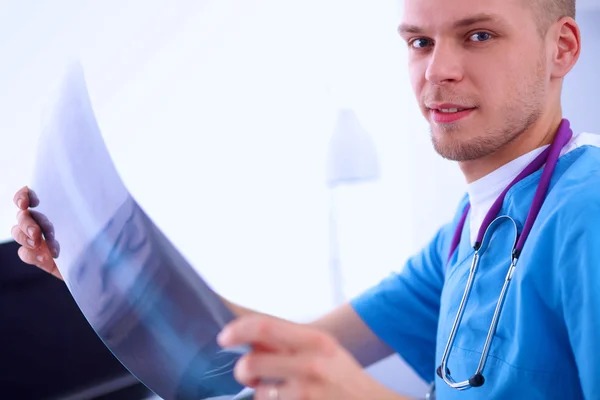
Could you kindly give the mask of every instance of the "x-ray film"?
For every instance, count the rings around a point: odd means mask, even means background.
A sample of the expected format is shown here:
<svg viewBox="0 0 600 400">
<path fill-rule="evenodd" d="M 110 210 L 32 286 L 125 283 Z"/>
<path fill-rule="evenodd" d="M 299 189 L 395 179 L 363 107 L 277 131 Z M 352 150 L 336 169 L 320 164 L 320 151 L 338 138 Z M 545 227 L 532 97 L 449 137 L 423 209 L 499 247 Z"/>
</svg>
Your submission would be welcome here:
<svg viewBox="0 0 600 400">
<path fill-rule="evenodd" d="M 48 246 L 59 253 L 57 264 L 68 288 L 85 317 L 107 347 L 133 375 L 163 399 L 234 399 L 247 392 L 233 377 L 233 367 L 243 352 L 220 348 L 215 337 L 234 316 L 213 291 L 181 255 L 135 201 L 120 178 L 105 145 L 93 111 L 81 66 L 75 63 L 69 69 L 51 116 L 45 125 L 40 139 L 32 188 L 41 202 L 34 210 L 36 219 L 45 227 Z"/>
</svg>

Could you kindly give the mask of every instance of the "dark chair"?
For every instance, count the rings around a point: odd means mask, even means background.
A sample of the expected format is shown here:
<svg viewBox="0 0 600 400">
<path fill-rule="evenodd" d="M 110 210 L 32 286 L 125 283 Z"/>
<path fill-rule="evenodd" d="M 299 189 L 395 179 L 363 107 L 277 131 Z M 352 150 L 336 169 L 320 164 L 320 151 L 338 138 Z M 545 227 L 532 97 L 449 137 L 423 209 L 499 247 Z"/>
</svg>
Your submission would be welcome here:
<svg viewBox="0 0 600 400">
<path fill-rule="evenodd" d="M 23 263 L 17 256 L 18 244 L 14 242 L 0 243 L 0 399 L 22 400 L 47 399 L 74 399 L 133 400 L 149 398 L 153 394 L 125 369 L 102 342 L 83 316 L 63 282 L 36 268 Z"/>
</svg>

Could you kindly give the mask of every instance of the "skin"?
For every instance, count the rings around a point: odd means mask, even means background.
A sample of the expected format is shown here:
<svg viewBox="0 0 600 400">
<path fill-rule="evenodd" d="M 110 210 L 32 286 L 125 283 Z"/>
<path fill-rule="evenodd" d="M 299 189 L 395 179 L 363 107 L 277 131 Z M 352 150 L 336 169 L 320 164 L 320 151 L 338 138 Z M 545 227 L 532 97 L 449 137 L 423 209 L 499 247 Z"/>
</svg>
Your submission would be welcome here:
<svg viewBox="0 0 600 400">
<path fill-rule="evenodd" d="M 424 116 L 430 123 L 433 144 L 441 156 L 457 161 L 468 183 L 478 179 L 517 157 L 552 141 L 562 117 L 560 98 L 563 77 L 572 69 L 578 58 L 580 50 L 580 32 L 574 20 L 568 17 L 557 19 L 542 35 L 536 22 L 540 20 L 528 3 L 518 0 L 405 0 L 404 20 L 399 30 L 409 49 L 408 65 L 413 89 Z M 362 368 L 392 354 L 392 350 L 379 340 L 348 304 L 309 324 L 297 324 L 250 310 L 222 299 L 239 318 L 225 328 L 219 337 L 220 346 L 226 347 L 251 344 L 254 350 L 240 359 L 235 368 L 235 376 L 242 384 L 256 388 L 256 399 L 267 399 L 274 386 L 264 381 L 274 379 L 284 382 L 277 385 L 280 399 L 403 399 L 368 376 Z M 55 263 L 59 249 L 42 237 L 42 229 L 32 214 L 39 201 L 26 186 L 15 194 L 14 201 L 18 207 L 17 224 L 12 231 L 14 239 L 21 244 L 19 255 L 24 262 L 35 265 L 62 279 Z M 432 103 L 456 103 L 475 108 L 465 119 L 449 124 L 433 122 L 431 111 L 426 107 Z M 482 15 L 493 15 L 492 19 L 481 19 Z"/>
<path fill-rule="evenodd" d="M 400 26 L 399 32 L 409 45 L 409 70 L 413 89 L 424 117 L 430 122 L 432 142 L 437 152 L 443 157 L 457 161 L 468 183 L 475 181 L 510 161 L 536 148 L 551 142 L 562 119 L 560 97 L 563 79 L 577 61 L 580 51 L 580 32 L 572 18 L 562 18 L 548 29 L 546 34 L 541 37 L 536 22 L 539 18 L 535 11 L 521 0 L 473 2 L 468 0 L 452 1 L 405 1 L 405 12 L 408 20 Z M 434 103 L 453 103 L 476 108 L 468 117 L 453 123 L 436 123 L 429 108 Z M 493 20 L 481 21 L 486 14 L 492 16 Z M 462 20 L 463 26 L 454 26 Z"/>
</svg>

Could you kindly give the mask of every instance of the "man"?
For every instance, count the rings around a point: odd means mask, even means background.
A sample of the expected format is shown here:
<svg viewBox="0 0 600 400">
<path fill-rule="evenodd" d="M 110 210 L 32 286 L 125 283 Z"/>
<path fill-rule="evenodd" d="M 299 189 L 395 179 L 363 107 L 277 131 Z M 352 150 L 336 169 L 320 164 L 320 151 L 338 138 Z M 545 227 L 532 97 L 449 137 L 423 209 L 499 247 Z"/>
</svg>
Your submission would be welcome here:
<svg viewBox="0 0 600 400">
<path fill-rule="evenodd" d="M 398 31 L 408 45 L 411 82 L 422 112 L 430 124 L 434 147 L 441 156 L 457 161 L 469 185 L 469 193 L 457 209 L 456 217 L 440 229 L 427 247 L 411 258 L 400 272 L 330 314 L 305 326 L 263 315 L 224 300 L 239 318 L 224 329 L 219 338 L 221 346 L 253 345 L 253 351 L 242 358 L 235 367 L 235 376 L 241 383 L 257 388 L 257 399 L 401 399 L 363 372 L 363 368 L 397 351 L 425 381 L 435 381 L 437 399 L 549 399 L 600 398 L 600 298 L 594 296 L 600 282 L 600 170 L 600 142 L 595 135 L 572 135 L 562 116 L 561 101 L 562 81 L 579 59 L 581 40 L 575 17 L 575 0 L 405 0 L 404 20 Z M 28 209 L 30 202 L 27 187 L 14 196 L 20 210 L 13 236 L 22 246 L 18 253 L 23 260 L 61 277 Z M 461 305 L 475 250 L 481 265 L 467 301 Z M 511 278 L 496 326 L 494 315 L 506 277 Z M 464 391 L 451 387 L 454 381 L 468 381 Z M 510 215 L 491 224 L 489 235 L 486 230 L 495 215 Z M 493 342 L 483 350 L 491 324 Z M 519 264 L 506 274 L 513 260 Z M 458 314 L 458 330 L 451 329 Z M 444 352 L 451 335 L 450 353 Z M 508 187 L 522 170 L 516 185 Z"/>
</svg>

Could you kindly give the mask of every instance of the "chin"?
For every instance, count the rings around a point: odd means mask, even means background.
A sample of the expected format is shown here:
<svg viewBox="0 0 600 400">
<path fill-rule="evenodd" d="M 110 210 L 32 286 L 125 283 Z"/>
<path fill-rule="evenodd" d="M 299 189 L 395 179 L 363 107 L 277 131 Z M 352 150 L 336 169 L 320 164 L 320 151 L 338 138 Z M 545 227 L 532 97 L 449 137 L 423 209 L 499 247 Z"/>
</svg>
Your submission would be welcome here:
<svg viewBox="0 0 600 400">
<path fill-rule="evenodd" d="M 493 152 L 495 147 L 484 138 L 471 136 L 466 130 L 462 131 L 458 128 L 453 131 L 446 130 L 440 131 L 436 131 L 432 129 L 431 139 L 435 150 L 439 155 L 448 160 L 462 162 L 475 160 L 483 157 Z"/>
<path fill-rule="evenodd" d="M 462 142 L 467 143 L 477 135 L 477 131 L 461 123 L 441 124 L 434 122 L 430 122 L 430 133 L 433 141 L 441 144 L 456 145 L 460 145 Z"/>
</svg>

